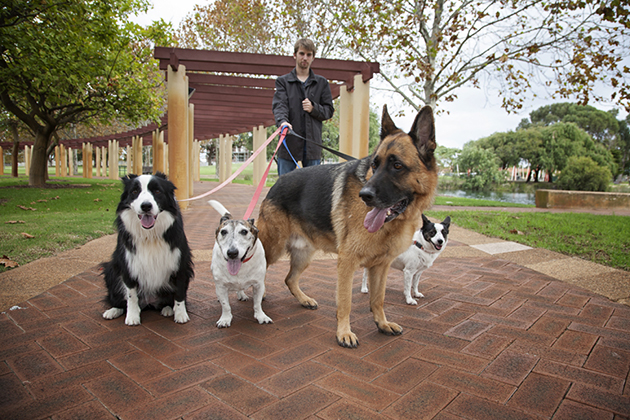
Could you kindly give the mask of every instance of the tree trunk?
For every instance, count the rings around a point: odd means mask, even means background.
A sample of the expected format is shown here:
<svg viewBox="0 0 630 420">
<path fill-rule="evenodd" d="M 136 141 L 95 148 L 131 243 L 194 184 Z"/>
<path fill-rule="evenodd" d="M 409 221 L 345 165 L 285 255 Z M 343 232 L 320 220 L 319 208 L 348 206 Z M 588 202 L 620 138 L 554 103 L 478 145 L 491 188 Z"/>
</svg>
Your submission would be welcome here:
<svg viewBox="0 0 630 420">
<path fill-rule="evenodd" d="M 18 178 L 18 160 L 19 146 L 19 142 L 15 141 L 14 141 L 12 149 L 12 177 Z"/>
<path fill-rule="evenodd" d="M 47 132 L 45 131 L 36 133 L 29 176 L 29 186 L 42 186 L 46 184 L 47 174 L 47 167 L 48 159 L 47 152 L 48 146 L 52 132 Z"/>
</svg>

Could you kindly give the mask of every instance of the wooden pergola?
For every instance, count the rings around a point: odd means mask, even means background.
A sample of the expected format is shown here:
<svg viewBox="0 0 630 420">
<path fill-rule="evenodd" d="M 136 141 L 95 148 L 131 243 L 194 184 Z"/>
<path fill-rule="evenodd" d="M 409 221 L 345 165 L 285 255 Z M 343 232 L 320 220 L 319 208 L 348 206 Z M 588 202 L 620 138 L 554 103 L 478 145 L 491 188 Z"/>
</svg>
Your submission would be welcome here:
<svg viewBox="0 0 630 420">
<path fill-rule="evenodd" d="M 195 163 L 193 157 L 199 150 L 194 150 L 196 141 L 219 139 L 220 162 L 220 177 L 226 179 L 230 172 L 232 135 L 253 131 L 255 148 L 265 140 L 265 128 L 275 124 L 271 106 L 275 85 L 275 77 L 288 73 L 296 66 L 293 56 L 284 56 L 156 47 L 153 55 L 159 62 L 159 68 L 165 72 L 168 89 L 167 112 L 158 124 L 152 124 L 124 133 L 88 138 L 60 140 L 62 150 L 84 147 L 84 152 L 89 154 L 93 148 L 102 156 L 96 160 L 98 166 L 109 166 L 111 178 L 118 177 L 117 163 L 118 147 L 128 147 L 134 163 L 131 171 L 137 173 L 142 170 L 141 146 L 153 145 L 153 171 L 160 170 L 167 172 L 178 189 L 178 199 L 189 198 L 192 193 L 192 182 Z M 334 99 L 340 97 L 340 151 L 357 157 L 367 155 L 369 120 L 369 81 L 379 70 L 378 63 L 315 58 L 312 68 L 314 72 L 328 78 Z M 261 154 L 258 162 L 254 162 L 254 181 L 259 180 L 264 166 L 265 155 Z M 0 146 L 11 147 L 11 142 Z"/>
</svg>

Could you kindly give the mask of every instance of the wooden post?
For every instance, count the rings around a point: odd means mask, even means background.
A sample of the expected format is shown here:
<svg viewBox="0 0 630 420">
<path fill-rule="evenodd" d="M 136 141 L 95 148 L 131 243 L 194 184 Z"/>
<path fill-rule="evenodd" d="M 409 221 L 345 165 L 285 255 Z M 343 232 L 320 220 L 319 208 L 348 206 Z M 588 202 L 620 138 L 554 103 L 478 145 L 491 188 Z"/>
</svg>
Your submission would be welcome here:
<svg viewBox="0 0 630 420">
<path fill-rule="evenodd" d="M 165 174 L 164 161 L 164 148 L 163 133 L 156 129 L 153 133 L 153 173 L 161 172 Z"/>
<path fill-rule="evenodd" d="M 348 154 L 357 158 L 361 158 L 367 156 L 369 152 L 369 81 L 363 83 L 361 74 L 357 74 L 354 79 L 354 88 L 352 92 L 348 92 L 346 86 L 341 86 L 340 93 L 339 148 L 341 152 Z"/>
<path fill-rule="evenodd" d="M 141 175 L 143 172 L 143 140 L 139 135 L 134 138 L 133 149 L 134 147 L 133 153 L 134 174 Z"/>
<path fill-rule="evenodd" d="M 180 200 L 189 198 L 189 179 L 188 175 L 189 171 L 189 155 L 187 139 L 187 133 L 188 119 L 187 115 L 188 109 L 188 84 L 185 66 L 180 65 L 175 69 L 169 64 L 167 77 L 168 83 L 168 122 L 169 134 L 168 138 L 169 144 L 169 178 L 174 183 L 177 188 L 175 192 L 176 198 Z M 188 201 L 182 201 L 179 206 L 184 210 L 188 208 Z"/>
<path fill-rule="evenodd" d="M 66 177 L 68 176 L 67 167 L 67 151 L 66 147 L 62 144 L 61 143 L 59 147 L 60 149 L 60 159 L 61 163 L 60 174 L 61 177 Z"/>
<path fill-rule="evenodd" d="M 264 174 L 266 161 L 266 152 L 262 151 L 253 161 L 253 185 L 256 187 L 260 182 Z M 254 128 L 253 133 L 253 148 L 255 152 L 260 147 L 264 143 L 266 131 L 264 127 L 261 125 Z"/>
<path fill-rule="evenodd" d="M 164 158 L 165 174 L 170 177 L 169 172 L 170 165 L 169 164 L 169 145 L 165 143 L 164 142 L 164 134 L 163 132 L 161 133 L 163 148 L 164 146 Z"/>
<path fill-rule="evenodd" d="M 31 150 L 32 150 L 30 146 L 26 145 L 24 151 L 24 155 L 25 171 L 27 175 L 28 176 L 30 172 L 31 154 Z"/>
<path fill-rule="evenodd" d="M 126 162 L 126 174 L 128 175 L 132 174 L 133 169 L 132 162 L 132 148 L 130 145 L 126 145 L 126 157 L 127 155 Z"/>
<path fill-rule="evenodd" d="M 70 148 L 68 148 L 68 154 L 67 152 L 68 158 L 68 176 L 74 176 L 74 149 Z"/>
<path fill-rule="evenodd" d="M 100 147 L 101 151 L 101 161 L 102 175 L 103 177 L 107 177 L 107 148 L 106 146 L 102 146 Z"/>
<path fill-rule="evenodd" d="M 58 177 L 60 176 L 60 155 L 59 146 L 57 145 L 54 150 L 55 158 L 55 176 Z"/>
<path fill-rule="evenodd" d="M 0 175 L 4 175 L 4 167 L 5 163 L 4 156 L 4 152 L 2 147 L 0 147 Z"/>
<path fill-rule="evenodd" d="M 96 176 L 99 177 L 101 176 L 101 158 L 100 149 L 97 145 L 95 152 L 96 173 Z"/>
<path fill-rule="evenodd" d="M 194 104 L 190 103 L 188 105 L 188 121 L 187 134 L 189 157 L 189 166 L 188 170 L 189 184 L 189 197 L 194 196 L 194 185 L 195 177 L 194 175 L 195 161 L 198 160 L 198 154 L 195 158 L 194 137 Z"/>
<path fill-rule="evenodd" d="M 219 138 L 217 143 L 216 160 L 215 164 L 216 166 L 216 174 L 219 180 L 219 182 L 221 182 L 221 178 L 222 162 L 223 162 L 222 155 L 223 139 L 224 135 L 220 133 Z"/>
</svg>

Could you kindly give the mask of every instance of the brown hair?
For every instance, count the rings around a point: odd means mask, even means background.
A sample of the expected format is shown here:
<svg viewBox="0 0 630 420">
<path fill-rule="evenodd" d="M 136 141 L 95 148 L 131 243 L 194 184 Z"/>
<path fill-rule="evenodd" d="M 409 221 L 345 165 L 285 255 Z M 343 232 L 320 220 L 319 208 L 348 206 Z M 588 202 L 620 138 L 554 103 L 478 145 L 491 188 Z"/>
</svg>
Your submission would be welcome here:
<svg viewBox="0 0 630 420">
<path fill-rule="evenodd" d="M 296 54 L 301 46 L 304 49 L 313 53 L 314 57 L 316 53 L 316 48 L 314 42 L 309 39 L 303 38 L 298 40 L 297 40 L 294 46 L 294 54 Z"/>
</svg>

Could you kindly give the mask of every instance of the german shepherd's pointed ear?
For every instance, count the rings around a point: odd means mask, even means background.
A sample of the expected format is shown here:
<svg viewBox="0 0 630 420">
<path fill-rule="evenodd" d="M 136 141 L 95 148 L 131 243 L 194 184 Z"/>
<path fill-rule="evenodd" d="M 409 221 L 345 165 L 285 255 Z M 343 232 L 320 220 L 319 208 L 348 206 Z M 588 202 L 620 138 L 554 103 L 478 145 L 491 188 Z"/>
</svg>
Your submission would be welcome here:
<svg viewBox="0 0 630 420">
<path fill-rule="evenodd" d="M 388 136 L 396 131 L 400 131 L 396 126 L 391 118 L 388 113 L 387 109 L 387 105 L 384 104 L 382 113 L 381 130 L 380 134 L 381 140 Z"/>
<path fill-rule="evenodd" d="M 432 109 L 430 106 L 424 106 L 415 118 L 412 128 L 408 134 L 413 140 L 421 156 L 426 156 L 428 151 L 432 153 L 436 148 L 434 120 Z"/>
</svg>

